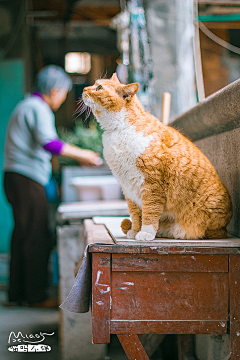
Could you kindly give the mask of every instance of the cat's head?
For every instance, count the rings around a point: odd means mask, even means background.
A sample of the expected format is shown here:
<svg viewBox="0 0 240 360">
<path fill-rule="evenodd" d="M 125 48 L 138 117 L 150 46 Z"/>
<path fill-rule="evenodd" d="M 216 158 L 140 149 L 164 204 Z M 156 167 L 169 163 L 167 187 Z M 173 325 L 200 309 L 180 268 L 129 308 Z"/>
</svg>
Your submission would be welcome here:
<svg viewBox="0 0 240 360">
<path fill-rule="evenodd" d="M 115 72 L 111 78 L 112 79 L 100 79 L 96 81 L 94 85 L 84 88 L 82 97 L 85 104 L 90 107 L 97 118 L 100 112 L 112 112 L 116 113 L 129 106 L 130 104 L 136 96 L 135 96 L 139 88 L 139 84 L 137 83 L 128 84 L 128 85 L 121 84 L 117 77 Z"/>
</svg>

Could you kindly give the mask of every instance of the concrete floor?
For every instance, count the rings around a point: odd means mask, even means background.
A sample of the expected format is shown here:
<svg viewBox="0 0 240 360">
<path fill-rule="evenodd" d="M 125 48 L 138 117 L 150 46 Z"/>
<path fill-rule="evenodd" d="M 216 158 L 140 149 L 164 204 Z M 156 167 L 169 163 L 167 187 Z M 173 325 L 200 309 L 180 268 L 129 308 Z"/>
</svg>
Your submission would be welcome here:
<svg viewBox="0 0 240 360">
<path fill-rule="evenodd" d="M 0 290 L 0 359 L 7 360 L 31 360 L 34 355 L 34 360 L 60 360 L 59 338 L 58 333 L 59 313 L 58 309 L 36 309 L 25 307 L 17 307 L 7 308 L 2 306 L 2 303 L 7 300 L 6 293 Z M 54 336 L 47 336 L 43 343 L 52 347 L 50 352 L 37 353 L 31 354 L 33 353 L 17 352 L 12 352 L 8 351 L 8 347 L 13 344 L 13 342 L 9 345 L 7 341 L 12 330 L 16 333 L 22 332 L 23 336 L 33 334 L 39 334 L 44 332 L 50 334 L 54 332 Z"/>
<path fill-rule="evenodd" d="M 7 299 L 6 293 L 0 290 L 0 360 L 31 360 L 34 355 L 34 359 L 35 360 L 59 360 L 61 359 L 58 328 L 59 324 L 59 309 L 35 309 L 27 307 L 11 307 L 7 308 L 2 305 Z M 20 352 L 13 352 L 8 351 L 8 347 L 15 344 L 12 343 L 8 344 L 9 335 L 13 330 L 16 334 L 21 331 L 23 335 L 38 334 L 41 332 L 51 333 L 55 332 L 53 336 L 47 336 L 43 343 L 51 346 L 51 351 L 43 353 L 33 353 L 35 354 Z M 109 346 L 108 356 L 105 360 L 128 360 L 116 336 L 114 336 L 111 341 L 111 346 Z M 80 359 L 83 360 L 92 360 L 90 359 Z"/>
<path fill-rule="evenodd" d="M 2 305 L 7 299 L 6 292 L 1 290 L 0 291 L 0 360 L 32 360 L 34 356 L 34 360 L 61 360 L 59 337 L 59 309 L 44 309 L 24 307 L 11 307 L 7 308 Z M 54 333 L 52 336 L 47 336 L 43 342 L 43 344 L 52 346 L 50 352 L 36 353 L 16 352 L 12 352 L 8 351 L 8 347 L 12 345 L 17 345 L 17 343 L 8 343 L 9 336 L 12 331 L 17 335 L 18 332 L 22 332 L 23 336 L 33 334 L 39 334 L 44 332 L 49 334 Z M 111 338 L 111 342 L 108 346 L 107 357 L 103 360 L 127 360 L 125 353 L 116 336 L 112 334 Z M 163 360 L 162 353 L 153 355 L 152 360 Z M 92 360 L 90 359 L 81 359 L 81 357 L 75 360 Z M 175 359 L 175 357 L 166 357 L 166 359 Z"/>
</svg>

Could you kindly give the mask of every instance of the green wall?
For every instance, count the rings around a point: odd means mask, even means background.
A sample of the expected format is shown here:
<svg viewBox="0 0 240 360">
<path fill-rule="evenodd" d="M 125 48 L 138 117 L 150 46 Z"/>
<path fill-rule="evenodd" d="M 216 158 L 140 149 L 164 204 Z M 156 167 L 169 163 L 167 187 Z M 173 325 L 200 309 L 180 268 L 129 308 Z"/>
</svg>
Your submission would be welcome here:
<svg viewBox="0 0 240 360">
<path fill-rule="evenodd" d="M 0 61 L 0 170 L 1 168 L 0 175 L 0 253 L 8 252 L 10 247 L 10 241 L 13 223 L 11 208 L 10 207 L 6 200 L 3 188 L 3 173 L 2 171 L 4 159 L 3 157 L 6 127 L 12 112 L 17 103 L 23 98 L 24 90 L 24 65 L 23 61 L 17 60 L 8 60 L 4 61 Z"/>
</svg>

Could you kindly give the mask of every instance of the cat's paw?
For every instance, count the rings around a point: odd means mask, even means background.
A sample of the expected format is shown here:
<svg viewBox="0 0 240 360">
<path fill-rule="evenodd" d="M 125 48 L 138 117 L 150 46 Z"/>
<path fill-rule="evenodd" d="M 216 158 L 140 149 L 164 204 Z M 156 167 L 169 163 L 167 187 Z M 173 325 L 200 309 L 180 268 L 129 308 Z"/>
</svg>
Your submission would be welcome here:
<svg viewBox="0 0 240 360">
<path fill-rule="evenodd" d="M 155 239 L 156 233 L 156 232 L 153 227 L 153 225 L 142 225 L 141 231 L 136 234 L 135 239 L 139 241 L 150 241 L 154 239 Z"/>
<path fill-rule="evenodd" d="M 150 241 L 154 239 L 155 237 L 156 236 L 152 233 L 150 233 L 146 231 L 140 231 L 140 233 L 139 231 L 135 237 L 136 240 L 141 241 Z"/>
<path fill-rule="evenodd" d="M 131 229 L 127 232 L 127 238 L 131 239 L 135 239 L 135 237 L 137 233 L 138 232 Z"/>
</svg>

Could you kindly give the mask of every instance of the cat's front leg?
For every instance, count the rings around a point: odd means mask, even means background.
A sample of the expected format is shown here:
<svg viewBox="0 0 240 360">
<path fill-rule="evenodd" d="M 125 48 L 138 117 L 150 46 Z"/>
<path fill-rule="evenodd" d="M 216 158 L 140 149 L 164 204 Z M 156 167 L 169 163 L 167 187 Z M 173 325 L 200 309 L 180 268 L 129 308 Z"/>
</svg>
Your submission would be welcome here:
<svg viewBox="0 0 240 360">
<path fill-rule="evenodd" d="M 141 227 L 141 209 L 133 202 L 125 196 L 128 206 L 129 212 L 131 216 L 132 221 L 131 228 L 126 232 L 123 230 L 123 231 L 127 234 L 127 238 L 134 239 L 135 239 L 136 234 L 140 231 Z M 123 226 L 122 225 L 122 230 L 123 228 Z M 122 224 L 123 225 L 123 222 Z"/>
<path fill-rule="evenodd" d="M 156 235 L 158 228 L 159 224 L 159 220 L 163 211 L 165 203 L 165 198 L 164 194 L 161 194 L 159 188 L 154 189 L 152 184 L 147 185 L 145 184 L 143 188 L 142 195 L 142 223 L 141 230 L 136 234 L 135 239 L 139 241 L 150 241 L 154 239 Z"/>
</svg>

